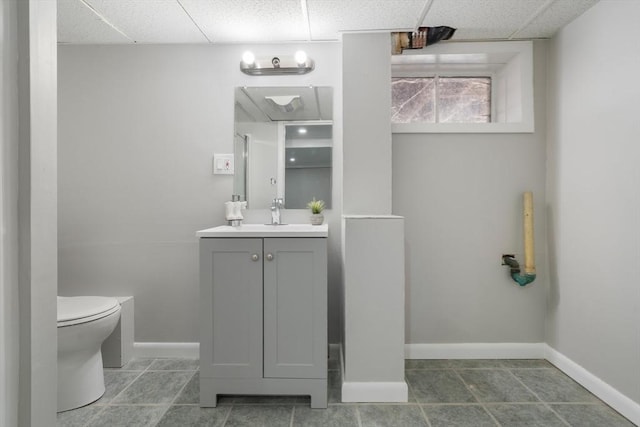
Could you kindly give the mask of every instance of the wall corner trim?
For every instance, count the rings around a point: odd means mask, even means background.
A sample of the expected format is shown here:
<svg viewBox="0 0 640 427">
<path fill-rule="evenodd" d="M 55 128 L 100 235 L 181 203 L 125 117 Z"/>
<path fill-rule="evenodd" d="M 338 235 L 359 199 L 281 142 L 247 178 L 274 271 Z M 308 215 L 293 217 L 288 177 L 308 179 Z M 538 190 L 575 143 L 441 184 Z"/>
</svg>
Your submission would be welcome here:
<svg viewBox="0 0 640 427">
<path fill-rule="evenodd" d="M 419 344 L 413 343 L 411 344 L 405 344 L 405 358 L 408 359 L 540 359 L 545 357 L 545 343 L 449 343 Z"/>
<path fill-rule="evenodd" d="M 408 402 L 408 386 L 403 380 L 399 382 L 343 382 L 342 387 L 342 402 L 366 402 L 370 403 L 377 402 Z"/>
<path fill-rule="evenodd" d="M 617 411 L 636 425 L 640 425 L 640 403 L 634 401 L 581 366 L 549 345 L 545 344 L 545 358 L 551 363 Z"/>
<path fill-rule="evenodd" d="M 133 345 L 133 353 L 135 358 L 180 358 L 199 359 L 199 343 L 197 342 L 176 343 L 158 342 L 135 342 Z"/>
</svg>

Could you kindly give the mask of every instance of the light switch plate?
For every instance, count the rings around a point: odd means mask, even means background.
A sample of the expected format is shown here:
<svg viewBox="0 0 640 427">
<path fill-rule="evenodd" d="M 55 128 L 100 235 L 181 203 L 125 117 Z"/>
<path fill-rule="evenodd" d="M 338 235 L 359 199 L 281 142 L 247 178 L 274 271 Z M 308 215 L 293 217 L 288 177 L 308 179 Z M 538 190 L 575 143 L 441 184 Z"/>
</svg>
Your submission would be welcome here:
<svg viewBox="0 0 640 427">
<path fill-rule="evenodd" d="M 213 161 L 213 174 L 225 174 L 234 175 L 234 154 L 214 154 Z"/>
</svg>

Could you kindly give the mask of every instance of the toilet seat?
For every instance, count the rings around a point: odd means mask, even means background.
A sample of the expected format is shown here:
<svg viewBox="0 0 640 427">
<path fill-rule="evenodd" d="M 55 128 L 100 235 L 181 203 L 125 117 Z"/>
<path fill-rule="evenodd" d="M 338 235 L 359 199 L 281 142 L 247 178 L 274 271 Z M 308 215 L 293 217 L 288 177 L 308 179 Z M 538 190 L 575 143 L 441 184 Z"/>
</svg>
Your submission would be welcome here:
<svg viewBox="0 0 640 427">
<path fill-rule="evenodd" d="M 57 303 L 57 326 L 60 327 L 70 326 L 93 321 L 107 316 L 118 311 L 120 308 L 119 302 L 116 298 L 92 296 L 64 297 L 58 296 Z"/>
</svg>

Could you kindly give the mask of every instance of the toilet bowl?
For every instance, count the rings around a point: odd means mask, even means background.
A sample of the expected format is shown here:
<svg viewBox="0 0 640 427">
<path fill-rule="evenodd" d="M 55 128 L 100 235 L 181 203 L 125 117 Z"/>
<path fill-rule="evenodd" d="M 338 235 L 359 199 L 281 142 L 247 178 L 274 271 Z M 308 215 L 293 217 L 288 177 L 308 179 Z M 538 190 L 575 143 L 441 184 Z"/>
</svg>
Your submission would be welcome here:
<svg viewBox="0 0 640 427">
<path fill-rule="evenodd" d="M 98 399 L 104 394 L 105 390 L 101 348 L 102 343 L 114 330 L 119 320 L 121 307 L 117 299 L 107 297 L 81 296 L 79 297 L 58 297 L 57 303 L 58 362 L 57 411 L 60 412 L 84 406 Z"/>
</svg>

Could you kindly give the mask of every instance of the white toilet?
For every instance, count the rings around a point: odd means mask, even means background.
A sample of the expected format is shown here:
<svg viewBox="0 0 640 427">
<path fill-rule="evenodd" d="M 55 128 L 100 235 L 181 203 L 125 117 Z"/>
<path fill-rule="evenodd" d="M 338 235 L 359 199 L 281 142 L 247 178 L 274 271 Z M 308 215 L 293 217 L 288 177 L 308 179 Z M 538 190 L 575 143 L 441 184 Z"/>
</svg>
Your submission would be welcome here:
<svg viewBox="0 0 640 427">
<path fill-rule="evenodd" d="M 117 299 L 113 298 L 92 296 L 64 297 L 59 296 L 57 300 L 58 370 L 57 411 L 60 412 L 84 406 L 100 398 L 105 392 L 101 345 L 114 330 L 119 320 L 121 307 Z"/>
</svg>

